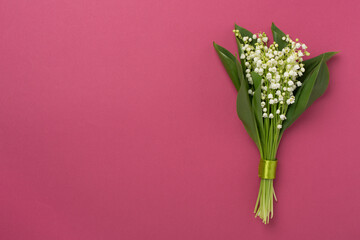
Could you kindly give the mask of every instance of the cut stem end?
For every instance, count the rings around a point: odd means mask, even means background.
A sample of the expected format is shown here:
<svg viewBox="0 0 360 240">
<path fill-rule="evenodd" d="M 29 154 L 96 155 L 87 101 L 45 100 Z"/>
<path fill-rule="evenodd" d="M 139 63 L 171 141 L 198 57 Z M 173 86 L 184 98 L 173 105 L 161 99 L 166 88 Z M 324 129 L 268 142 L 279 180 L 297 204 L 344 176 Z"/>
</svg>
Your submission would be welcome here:
<svg viewBox="0 0 360 240">
<path fill-rule="evenodd" d="M 271 217 L 272 219 L 273 217 L 273 205 L 274 201 L 273 200 L 277 201 L 273 185 L 273 179 L 261 179 L 259 191 L 254 211 L 255 215 L 255 217 L 260 217 L 262 220 L 264 224 L 268 224 Z"/>
</svg>

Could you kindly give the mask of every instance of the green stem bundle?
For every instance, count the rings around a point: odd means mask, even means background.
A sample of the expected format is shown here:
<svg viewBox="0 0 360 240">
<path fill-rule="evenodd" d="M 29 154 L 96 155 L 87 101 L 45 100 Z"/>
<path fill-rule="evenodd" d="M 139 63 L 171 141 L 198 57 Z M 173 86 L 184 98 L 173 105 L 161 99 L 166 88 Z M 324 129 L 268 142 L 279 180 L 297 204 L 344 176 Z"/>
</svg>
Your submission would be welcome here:
<svg viewBox="0 0 360 240">
<path fill-rule="evenodd" d="M 254 211 L 255 215 L 255 217 L 260 217 L 263 221 L 264 225 L 265 224 L 269 223 L 270 218 L 270 214 L 272 219 L 273 215 L 274 198 L 277 202 L 277 200 L 274 189 L 273 183 L 273 179 L 262 179 L 261 178 L 259 191 Z"/>
<path fill-rule="evenodd" d="M 254 211 L 256 217 L 260 217 L 264 224 L 268 224 L 271 217 L 273 217 L 274 199 L 277 201 L 273 183 L 273 179 L 265 179 L 261 178 L 260 185 L 258 195 Z M 281 137 L 280 133 L 280 129 L 275 128 L 277 127 L 276 119 L 265 119 L 264 130 L 260 134 L 263 139 L 266 139 L 266 141 L 262 143 L 263 147 L 261 147 L 261 158 L 263 159 L 276 161 L 276 156 L 278 147 Z"/>
</svg>

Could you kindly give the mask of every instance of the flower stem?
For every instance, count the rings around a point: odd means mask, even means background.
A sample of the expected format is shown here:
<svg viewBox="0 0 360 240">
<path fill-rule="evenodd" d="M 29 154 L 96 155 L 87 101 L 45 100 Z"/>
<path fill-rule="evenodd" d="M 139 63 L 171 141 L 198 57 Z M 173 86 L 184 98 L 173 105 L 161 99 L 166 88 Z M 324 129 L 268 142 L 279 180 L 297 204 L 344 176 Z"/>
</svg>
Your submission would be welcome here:
<svg viewBox="0 0 360 240">
<path fill-rule="evenodd" d="M 259 216 L 262 220 L 264 224 L 268 224 L 271 217 L 272 218 L 273 216 L 273 199 L 277 200 L 274 189 L 273 184 L 273 180 L 271 179 L 261 179 L 259 191 L 254 211 L 255 215 L 255 218 Z"/>
</svg>

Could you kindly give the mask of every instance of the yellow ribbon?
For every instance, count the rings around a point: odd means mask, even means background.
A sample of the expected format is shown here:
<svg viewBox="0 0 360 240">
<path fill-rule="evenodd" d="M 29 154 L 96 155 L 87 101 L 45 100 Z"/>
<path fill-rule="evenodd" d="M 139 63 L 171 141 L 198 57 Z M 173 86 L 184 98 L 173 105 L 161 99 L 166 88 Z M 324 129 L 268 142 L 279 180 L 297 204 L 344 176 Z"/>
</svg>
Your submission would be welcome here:
<svg viewBox="0 0 360 240">
<path fill-rule="evenodd" d="M 277 163 L 277 159 L 273 160 L 267 160 L 261 159 L 259 165 L 259 177 L 263 179 L 275 179 Z"/>
</svg>

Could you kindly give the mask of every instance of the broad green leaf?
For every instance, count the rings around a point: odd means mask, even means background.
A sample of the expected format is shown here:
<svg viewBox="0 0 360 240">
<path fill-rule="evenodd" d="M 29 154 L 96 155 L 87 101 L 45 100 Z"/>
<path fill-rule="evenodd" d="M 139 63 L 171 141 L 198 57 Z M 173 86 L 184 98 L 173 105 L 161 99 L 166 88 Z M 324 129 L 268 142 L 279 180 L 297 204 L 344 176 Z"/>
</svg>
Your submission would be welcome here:
<svg viewBox="0 0 360 240">
<path fill-rule="evenodd" d="M 310 74 L 315 67 L 319 64 L 322 59 L 324 59 L 325 62 L 329 60 L 332 56 L 333 56 L 338 52 L 326 52 L 328 53 L 321 54 L 313 58 L 307 60 L 303 62 L 304 64 L 305 71 L 304 74 L 299 80 L 302 82 L 306 79 L 308 74 Z"/>
<path fill-rule="evenodd" d="M 288 42 L 287 42 L 283 40 L 282 41 L 282 37 L 286 37 L 285 33 L 284 33 L 277 27 L 276 26 L 273 22 L 271 28 L 273 34 L 273 38 L 275 42 L 279 45 L 279 50 L 281 50 L 287 46 L 288 44 Z"/>
<path fill-rule="evenodd" d="M 246 36 L 252 38 L 253 34 L 253 33 L 248 30 L 241 27 L 236 24 L 235 25 L 235 30 L 239 30 L 239 32 L 242 38 Z M 255 42 L 257 41 L 253 41 L 249 44 L 254 45 L 255 45 Z"/>
<path fill-rule="evenodd" d="M 311 72 L 304 81 L 302 85 L 295 95 L 295 103 L 289 106 L 287 113 L 287 120 L 284 122 L 282 132 L 291 125 L 317 98 L 321 96 L 326 89 L 328 82 L 329 75 L 327 71 L 327 67 L 325 61 L 323 61 L 324 57 L 322 58 L 316 67 Z"/>
<path fill-rule="evenodd" d="M 262 77 L 258 74 L 254 72 L 251 72 L 251 74 L 254 84 L 254 88 L 257 89 L 261 84 Z"/>
<path fill-rule="evenodd" d="M 311 59 L 304 61 L 305 73 L 299 80 L 303 82 L 303 85 L 296 91 L 295 98 L 295 103 L 289 106 L 287 114 L 288 119 L 284 122 L 282 132 L 287 128 L 309 107 L 313 104 L 315 100 L 322 96 L 326 90 L 329 82 L 329 73 L 326 61 L 336 54 L 338 52 L 327 52 Z"/>
<path fill-rule="evenodd" d="M 227 50 L 214 42 L 213 44 L 216 51 L 217 52 L 220 59 L 234 85 L 237 91 L 240 87 L 240 81 L 238 77 L 237 69 L 236 64 L 236 58 Z"/>
<path fill-rule="evenodd" d="M 257 122 L 258 129 L 261 131 L 263 131 L 263 120 L 262 115 L 261 98 L 261 88 L 259 87 L 254 89 L 256 90 L 255 91 L 252 100 L 252 107 L 254 112 L 255 118 Z"/>
<path fill-rule="evenodd" d="M 237 59 L 236 61 L 237 71 L 239 75 L 240 83 L 240 87 L 237 98 L 237 111 L 238 115 L 244 126 L 249 135 L 253 140 L 259 149 L 260 150 L 261 149 L 256 122 L 254 114 L 252 107 L 252 104 L 249 97 L 248 90 L 249 89 L 248 84 L 244 77 L 242 73 L 242 67 L 239 61 Z"/>
<path fill-rule="evenodd" d="M 258 74 L 254 72 L 251 72 L 251 75 L 253 80 L 255 92 L 252 98 L 252 107 L 254 112 L 255 118 L 257 122 L 258 129 L 261 131 L 263 131 L 263 120 L 262 116 L 261 99 L 261 83 L 262 77 Z"/>
<path fill-rule="evenodd" d="M 241 45 L 240 41 L 236 36 L 236 40 L 238 49 L 239 59 L 241 56 L 244 52 Z M 245 65 L 243 60 L 241 60 L 241 61 L 242 70 L 245 71 L 246 67 L 245 69 Z M 244 74 L 246 73 L 244 72 L 243 72 Z"/>
<path fill-rule="evenodd" d="M 236 37 L 237 46 L 238 48 L 238 52 L 239 56 L 242 56 L 240 55 L 244 53 L 244 52 L 242 48 L 240 40 Z"/>
<path fill-rule="evenodd" d="M 328 86 L 329 82 L 329 73 L 328 68 L 325 61 L 326 60 L 322 61 L 318 75 L 318 77 L 313 87 L 307 106 L 307 108 L 313 104 L 313 102 L 324 94 Z"/>
</svg>

